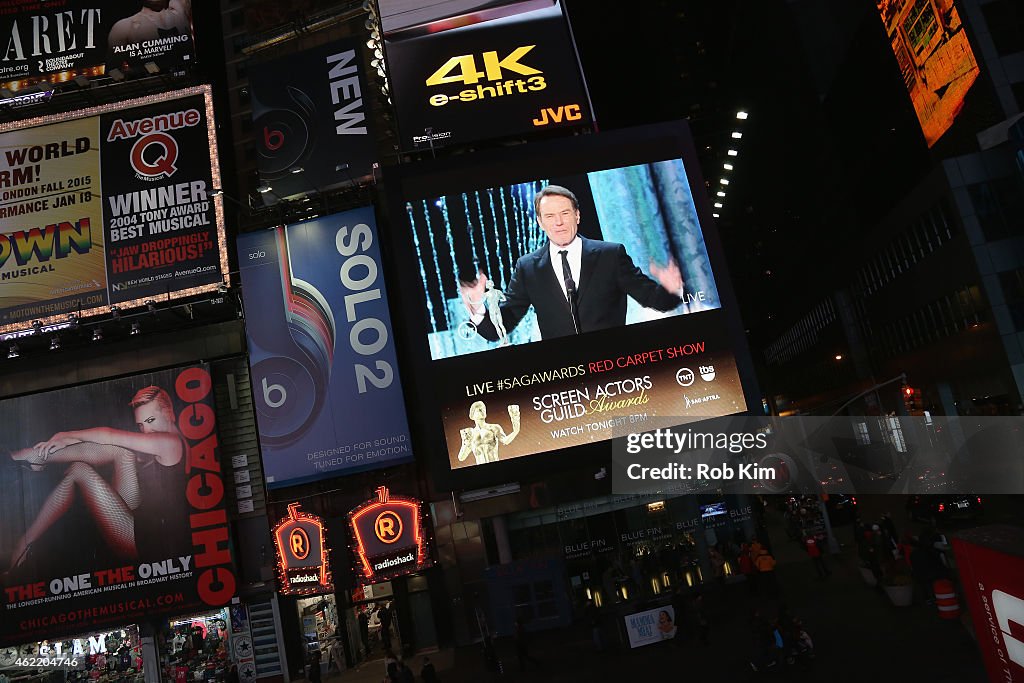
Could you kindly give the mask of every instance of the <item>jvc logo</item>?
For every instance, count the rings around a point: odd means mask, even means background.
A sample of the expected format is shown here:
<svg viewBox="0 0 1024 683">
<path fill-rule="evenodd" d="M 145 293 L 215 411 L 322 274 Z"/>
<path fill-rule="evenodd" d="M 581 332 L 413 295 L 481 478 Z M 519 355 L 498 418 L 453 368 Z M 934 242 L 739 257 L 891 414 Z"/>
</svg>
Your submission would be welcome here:
<svg viewBox="0 0 1024 683">
<path fill-rule="evenodd" d="M 533 125 L 538 127 L 566 121 L 577 121 L 583 119 L 581 108 L 578 104 L 569 104 L 571 105 L 559 106 L 556 108 L 546 108 L 542 109 L 540 118 L 536 118 L 532 120 Z"/>
<path fill-rule="evenodd" d="M 1024 642 L 1011 634 L 1011 627 L 1014 623 L 1019 627 L 1024 627 L 1024 600 L 999 590 L 993 590 L 991 596 L 993 608 L 1006 650 L 1008 658 L 1017 665 L 1024 667 Z"/>
</svg>

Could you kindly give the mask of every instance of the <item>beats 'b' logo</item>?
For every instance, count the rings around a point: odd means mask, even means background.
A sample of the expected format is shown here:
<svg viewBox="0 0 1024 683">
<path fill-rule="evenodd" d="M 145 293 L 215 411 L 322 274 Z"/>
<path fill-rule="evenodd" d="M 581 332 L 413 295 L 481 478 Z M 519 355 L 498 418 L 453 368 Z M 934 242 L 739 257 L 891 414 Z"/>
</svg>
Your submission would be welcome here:
<svg viewBox="0 0 1024 683">
<path fill-rule="evenodd" d="M 376 519 L 374 523 L 374 528 L 377 538 L 382 542 L 388 544 L 396 542 L 402 536 L 402 523 L 400 518 L 394 511 L 383 511 Z"/>
<path fill-rule="evenodd" d="M 178 146 L 175 138 L 166 133 L 159 132 L 142 136 L 133 145 L 130 156 L 130 162 L 138 177 L 143 180 L 157 180 L 171 177 L 177 170 L 175 165 L 178 155 Z"/>
<path fill-rule="evenodd" d="M 310 551 L 310 541 L 308 535 L 305 530 L 300 527 L 296 527 L 289 535 L 289 548 L 293 556 L 298 560 L 305 560 Z"/>
<path fill-rule="evenodd" d="M 285 89 L 286 97 L 280 106 L 264 105 L 259 114 L 254 113 L 254 123 L 263 134 L 258 149 L 258 165 L 261 177 L 266 180 L 274 180 L 285 176 L 308 159 L 315 147 L 315 133 L 316 109 L 306 92 L 288 85 Z"/>
<path fill-rule="evenodd" d="M 285 144 L 285 137 L 282 131 L 265 126 L 263 129 L 264 141 L 264 146 L 271 151 L 277 151 Z"/>
</svg>

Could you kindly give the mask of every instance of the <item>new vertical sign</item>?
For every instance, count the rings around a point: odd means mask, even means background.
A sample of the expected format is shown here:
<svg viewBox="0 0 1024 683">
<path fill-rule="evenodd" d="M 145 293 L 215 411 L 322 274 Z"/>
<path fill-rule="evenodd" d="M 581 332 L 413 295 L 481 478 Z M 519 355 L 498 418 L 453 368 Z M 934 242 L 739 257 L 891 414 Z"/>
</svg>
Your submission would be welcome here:
<svg viewBox="0 0 1024 683">
<path fill-rule="evenodd" d="M 373 210 L 367 207 L 271 230 L 241 235 L 238 242 L 247 318 L 247 333 L 260 438 L 267 483 L 271 488 L 400 463 L 412 459 L 404 401 L 401 387 Z"/>
<path fill-rule="evenodd" d="M 338 41 L 285 58 L 250 66 L 250 83 L 252 95 L 252 113 L 258 153 L 258 167 L 262 182 L 272 187 L 277 196 L 286 197 L 329 188 L 372 173 L 372 165 L 376 158 L 376 150 L 367 115 L 369 104 L 366 98 L 367 87 L 362 58 L 356 42 Z"/>
</svg>

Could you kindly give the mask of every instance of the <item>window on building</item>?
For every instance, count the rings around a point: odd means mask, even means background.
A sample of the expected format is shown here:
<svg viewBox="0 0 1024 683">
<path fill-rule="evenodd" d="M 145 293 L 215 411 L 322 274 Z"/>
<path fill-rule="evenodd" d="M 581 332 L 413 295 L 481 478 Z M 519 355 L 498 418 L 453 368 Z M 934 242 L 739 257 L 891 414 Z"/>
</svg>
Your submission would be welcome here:
<svg viewBox="0 0 1024 683">
<path fill-rule="evenodd" d="M 1024 330 L 1024 269 L 1016 269 L 1012 271 L 1003 272 L 999 274 L 999 280 L 1002 290 L 1004 299 L 1008 307 L 1016 330 Z"/>
<path fill-rule="evenodd" d="M 968 186 L 968 191 L 984 236 L 989 241 L 997 240 L 1024 233 L 1024 229 L 1021 225 L 1021 211 L 1024 211 L 1024 184 L 1019 177 L 1014 175 Z"/>
<path fill-rule="evenodd" d="M 1002 57 L 1024 51 L 1024 10 L 1018 0 L 997 0 L 993 2 L 985 3 L 980 6 L 998 54 Z"/>
<path fill-rule="evenodd" d="M 938 22 L 930 0 L 917 0 L 904 21 L 903 26 L 913 51 L 918 55 L 928 46 L 938 27 Z"/>
</svg>

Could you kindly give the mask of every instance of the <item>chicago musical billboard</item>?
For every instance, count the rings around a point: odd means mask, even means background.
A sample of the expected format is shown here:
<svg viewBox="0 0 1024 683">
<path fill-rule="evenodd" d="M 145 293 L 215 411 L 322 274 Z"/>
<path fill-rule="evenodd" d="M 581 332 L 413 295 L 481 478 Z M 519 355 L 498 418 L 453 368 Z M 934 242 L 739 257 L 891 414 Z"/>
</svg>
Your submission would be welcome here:
<svg viewBox="0 0 1024 683">
<path fill-rule="evenodd" d="M 0 405 L 8 423 L 3 433 L 0 480 L 0 578 L 4 607 L 0 638 L 5 643 L 19 643 L 77 633 L 100 626 L 129 623 L 152 614 L 179 613 L 226 604 L 235 593 L 235 575 L 230 545 L 209 366 L 203 364 L 6 400 Z"/>
<path fill-rule="evenodd" d="M 516 7 L 517 13 L 467 22 L 438 22 L 436 30 L 386 34 L 385 45 L 399 121 L 403 148 L 412 150 L 587 124 L 593 120 L 589 97 L 561 4 L 557 1 Z"/>
<path fill-rule="evenodd" d="M 714 417 L 744 412 L 748 405 L 737 359 L 738 318 L 722 293 L 721 262 L 713 259 L 705 240 L 712 226 L 685 130 L 651 127 L 634 134 L 642 144 L 623 143 L 631 133 L 587 136 L 480 156 L 470 172 L 447 162 L 409 171 L 402 181 L 408 248 L 405 269 L 421 274 L 420 316 L 430 360 L 421 371 L 436 394 L 451 469 L 460 470 L 601 441 L 644 429 L 654 418 Z"/>
<path fill-rule="evenodd" d="M 357 41 L 345 40 L 330 43 L 279 59 L 251 66 L 249 75 L 252 99 L 252 116 L 256 134 L 260 179 L 282 198 L 327 189 L 372 173 L 372 166 L 377 157 L 373 134 L 366 113 L 371 106 L 366 97 L 367 81 Z M 347 168 L 337 169 L 347 163 Z"/>
<path fill-rule="evenodd" d="M 150 298 L 182 296 L 217 287 L 228 271 L 221 200 L 211 192 L 220 184 L 210 87 L 201 86 L 104 107 L 0 125 L 0 332 L 18 328 L 18 324 L 37 319 L 46 322 L 72 312 L 83 315 L 105 312 L 110 304 L 130 307 Z"/>
<path fill-rule="evenodd" d="M 366 207 L 267 231 L 240 235 L 238 245 L 258 427 L 267 485 L 271 488 L 401 463 L 413 458 L 383 274 L 379 239 L 372 207 Z"/>
<path fill-rule="evenodd" d="M 0 60 L 0 86 L 15 91 L 37 83 L 62 83 L 80 76 L 94 77 L 104 75 L 117 67 L 126 77 L 150 75 L 145 64 L 154 63 L 161 72 L 176 72 L 195 58 L 191 0 L 53 0 L 43 3 L 36 0 L 8 0 L 4 5 L 0 19 L 0 37 L 5 48 Z"/>
</svg>

